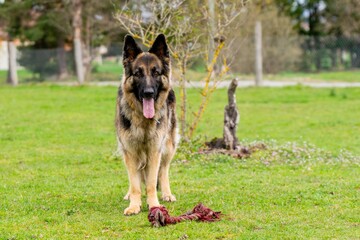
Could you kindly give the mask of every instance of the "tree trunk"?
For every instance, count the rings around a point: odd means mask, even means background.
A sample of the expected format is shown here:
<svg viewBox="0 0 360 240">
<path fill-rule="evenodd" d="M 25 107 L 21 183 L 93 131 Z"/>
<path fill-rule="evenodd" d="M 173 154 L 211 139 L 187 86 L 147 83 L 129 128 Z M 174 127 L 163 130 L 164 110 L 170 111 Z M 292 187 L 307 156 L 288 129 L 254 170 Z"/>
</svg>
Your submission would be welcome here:
<svg viewBox="0 0 360 240">
<path fill-rule="evenodd" d="M 86 32 L 84 45 L 83 48 L 83 60 L 85 79 L 87 81 L 89 81 L 91 77 L 91 69 L 92 61 L 91 42 L 91 19 L 90 17 L 86 17 L 85 20 L 85 24 L 84 24 L 86 29 L 85 32 Z"/>
<path fill-rule="evenodd" d="M 229 150 L 235 150 L 238 145 L 238 140 L 236 136 L 237 126 L 239 122 L 240 118 L 240 115 L 236 105 L 236 98 L 235 93 L 237 86 L 237 79 L 233 79 L 229 87 L 228 92 L 228 105 L 225 107 L 224 118 L 223 141 L 224 139 L 225 148 Z"/>
<path fill-rule="evenodd" d="M 260 86 L 262 85 L 263 71 L 262 49 L 262 29 L 261 22 L 259 21 L 257 21 L 255 27 L 255 76 L 255 84 L 256 86 Z"/>
<path fill-rule="evenodd" d="M 78 80 L 80 84 L 83 84 L 85 75 L 84 72 L 83 58 L 82 51 L 82 42 L 81 38 L 82 22 L 82 5 L 81 0 L 73 0 L 73 20 L 74 40 L 74 51 L 76 67 L 76 71 Z"/>
<path fill-rule="evenodd" d="M 16 68 L 17 63 L 16 58 L 16 47 L 13 41 L 9 39 L 8 44 L 8 70 L 7 83 L 8 83 L 14 86 L 18 85 L 18 78 Z"/>
<path fill-rule="evenodd" d="M 66 55 L 64 47 L 64 40 L 60 38 L 59 37 L 58 44 L 57 52 L 58 66 L 58 79 L 61 80 L 62 80 L 68 77 L 68 73 L 66 61 Z"/>
</svg>

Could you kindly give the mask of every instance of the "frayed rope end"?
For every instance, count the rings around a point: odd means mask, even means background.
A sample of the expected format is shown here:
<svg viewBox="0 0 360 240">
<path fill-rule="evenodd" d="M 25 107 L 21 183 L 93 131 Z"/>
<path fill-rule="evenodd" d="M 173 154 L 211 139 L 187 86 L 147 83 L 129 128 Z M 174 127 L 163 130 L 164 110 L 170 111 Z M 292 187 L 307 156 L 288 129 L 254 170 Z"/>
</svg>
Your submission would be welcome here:
<svg viewBox="0 0 360 240">
<path fill-rule="evenodd" d="M 169 214 L 167 209 L 163 206 L 153 207 L 149 210 L 148 219 L 152 226 L 157 227 L 165 226 L 169 224 L 175 224 L 187 220 L 193 220 L 205 222 L 212 222 L 220 220 L 221 216 L 221 212 L 216 212 L 205 206 L 201 203 L 200 203 L 194 207 L 193 210 L 185 214 L 181 215 L 177 217 L 171 217 Z"/>
</svg>

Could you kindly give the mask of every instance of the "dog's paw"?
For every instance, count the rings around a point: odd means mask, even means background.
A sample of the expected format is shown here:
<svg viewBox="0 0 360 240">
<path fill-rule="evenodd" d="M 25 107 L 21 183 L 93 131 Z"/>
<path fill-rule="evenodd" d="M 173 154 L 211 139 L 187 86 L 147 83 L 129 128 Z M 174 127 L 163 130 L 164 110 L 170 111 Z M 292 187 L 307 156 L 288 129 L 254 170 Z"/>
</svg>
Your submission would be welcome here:
<svg viewBox="0 0 360 240">
<path fill-rule="evenodd" d="M 138 214 L 141 210 L 141 207 L 138 205 L 132 205 L 134 206 L 130 206 L 124 210 L 124 215 L 128 215 L 126 216 Z"/>
<path fill-rule="evenodd" d="M 168 202 L 175 202 L 176 201 L 176 197 L 174 195 L 170 194 L 171 195 L 164 195 L 162 196 L 162 200 Z"/>
<path fill-rule="evenodd" d="M 127 193 L 124 197 L 123 199 L 127 201 L 131 200 L 130 199 L 130 193 Z"/>
</svg>

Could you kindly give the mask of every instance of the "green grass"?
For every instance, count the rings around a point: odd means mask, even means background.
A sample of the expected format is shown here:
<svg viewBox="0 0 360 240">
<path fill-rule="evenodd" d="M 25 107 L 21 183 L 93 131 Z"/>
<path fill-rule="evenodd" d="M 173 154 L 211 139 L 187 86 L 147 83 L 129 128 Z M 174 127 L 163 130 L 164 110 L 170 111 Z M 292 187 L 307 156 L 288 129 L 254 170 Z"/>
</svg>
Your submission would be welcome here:
<svg viewBox="0 0 360 240">
<path fill-rule="evenodd" d="M 286 81 L 309 82 L 317 82 L 321 81 L 330 82 L 360 82 L 360 70 L 347 70 L 337 71 L 331 70 L 333 71 L 326 71 L 309 73 L 305 72 L 282 72 L 275 74 L 266 74 L 265 72 L 263 78 L 267 80 L 280 81 Z M 205 67 L 198 67 L 194 69 L 187 69 L 186 77 L 190 81 L 201 81 L 205 79 L 207 75 Z M 230 73 L 225 75 L 223 79 L 230 80 L 236 77 L 240 80 L 254 80 L 255 78 L 254 74 Z M 175 70 L 175 76 L 180 75 Z"/>
<path fill-rule="evenodd" d="M 237 90 L 237 103 L 239 104 L 240 118 L 240 123 L 237 136 L 241 139 L 247 139 L 251 141 L 259 139 L 264 139 L 269 140 L 274 139 L 283 143 L 286 141 L 292 141 L 301 142 L 305 141 L 330 151 L 337 152 L 341 149 L 346 149 L 360 154 L 360 134 L 354 134 L 360 131 L 360 89 L 355 88 L 351 89 L 313 89 L 299 86 L 279 89 L 263 88 L 241 88 Z M 209 139 L 216 136 L 222 136 L 223 112 L 224 106 L 227 99 L 226 89 L 221 89 L 216 91 L 211 101 L 198 129 L 197 134 L 203 134 L 207 135 Z M 200 100 L 200 95 L 197 90 L 193 90 L 188 93 L 191 102 L 189 112 L 193 112 L 197 111 L 197 104 Z"/>
<path fill-rule="evenodd" d="M 187 211 L 200 201 L 215 210 L 222 210 L 225 219 L 216 223 L 205 223 L 189 222 L 158 229 L 151 228 L 146 218 L 146 208 L 140 215 L 125 217 L 122 213 L 128 202 L 121 200 L 127 189 L 127 175 L 121 159 L 114 156 L 116 144 L 113 120 L 114 116 L 116 87 L 21 86 L 16 88 L 4 87 L 0 89 L 0 239 L 178 239 L 186 234 L 191 239 L 298 239 L 321 238 L 356 239 L 360 234 L 360 213 L 359 208 L 360 186 L 357 180 L 360 172 L 358 160 L 354 159 L 347 162 L 339 154 L 339 149 L 344 148 L 359 156 L 360 100 L 360 89 L 344 89 L 333 91 L 322 89 L 294 88 L 272 89 L 239 89 L 237 93 L 241 117 L 239 137 L 246 142 L 275 139 L 278 143 L 269 143 L 271 152 L 255 154 L 251 159 L 239 160 L 219 155 L 205 156 L 189 152 L 189 147 L 181 147 L 176 155 L 171 171 L 172 190 L 179 201 L 165 204 L 172 214 L 178 215 Z M 213 97 L 196 135 L 221 136 L 223 107 L 226 99 L 225 90 L 219 90 Z M 327 163 L 321 160 L 322 152 L 306 145 L 304 150 L 288 144 L 291 140 L 302 146 L 301 141 L 307 141 L 329 152 Z M 189 105 L 194 106 L 198 101 L 198 90 L 189 90 Z M 199 143 L 195 142 L 190 148 L 196 149 Z M 302 153 L 296 158 L 297 150 Z"/>
<path fill-rule="evenodd" d="M 123 68 L 121 63 L 119 63 L 112 61 L 104 61 L 102 65 L 99 65 L 95 67 L 95 72 L 104 73 L 118 73 L 122 74 L 123 72 Z"/>
<path fill-rule="evenodd" d="M 122 64 L 120 64 L 116 62 L 104 61 L 105 62 L 101 65 L 95 66 L 94 71 L 92 75 L 92 80 L 99 81 L 119 81 L 121 78 L 123 73 L 123 69 Z"/>
<path fill-rule="evenodd" d="M 25 69 L 22 69 L 17 71 L 18 77 L 18 81 L 20 82 L 24 82 L 28 79 L 32 78 L 33 76 L 31 72 Z M 0 70 L 0 84 L 2 84 L 6 83 L 7 75 L 7 71 L 5 70 Z"/>
<path fill-rule="evenodd" d="M 286 81 L 309 82 L 319 82 L 323 81 L 328 82 L 360 82 L 360 71 L 356 70 L 350 71 L 333 71 L 325 72 L 327 71 L 317 73 L 295 72 L 284 72 L 276 74 L 264 74 L 263 78 L 267 80 L 280 81 Z M 191 81 L 195 81 L 204 80 L 207 74 L 203 71 L 194 71 L 189 69 L 187 73 L 187 78 Z M 239 80 L 251 80 L 255 79 L 255 76 L 251 74 L 232 73 L 225 76 L 224 79 L 230 80 L 236 76 Z"/>
<path fill-rule="evenodd" d="M 300 81 L 298 80 L 305 81 L 324 81 L 345 82 L 359 82 L 360 80 L 360 71 L 358 70 L 354 70 L 352 71 L 333 71 L 325 72 L 327 71 L 316 73 L 306 73 L 296 72 L 280 73 L 276 75 L 272 76 L 268 76 L 269 79 L 278 80 L 295 80 Z"/>
</svg>

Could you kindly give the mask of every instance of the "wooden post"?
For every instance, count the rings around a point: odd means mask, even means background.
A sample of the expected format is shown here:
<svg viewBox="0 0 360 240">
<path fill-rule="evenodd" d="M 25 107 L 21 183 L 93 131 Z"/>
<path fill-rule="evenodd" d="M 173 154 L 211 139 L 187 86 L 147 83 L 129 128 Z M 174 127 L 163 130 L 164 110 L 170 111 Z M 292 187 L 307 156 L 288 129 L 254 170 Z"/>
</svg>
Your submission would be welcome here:
<svg viewBox="0 0 360 240">
<path fill-rule="evenodd" d="M 81 0 L 73 0 L 73 16 L 74 42 L 74 51 L 76 67 L 76 71 L 78 80 L 80 84 L 84 84 L 84 77 L 85 77 L 83 61 L 82 46 L 81 38 L 82 20 L 82 5 Z"/>
<path fill-rule="evenodd" d="M 16 47 L 13 41 L 9 40 L 8 43 L 8 57 L 9 61 L 8 70 L 8 77 L 7 82 L 14 86 L 18 85 L 18 78 L 16 69 L 17 65 L 16 56 Z"/>
<path fill-rule="evenodd" d="M 238 145 L 238 140 L 236 136 L 237 126 L 239 122 L 240 118 L 240 116 L 236 103 L 236 97 L 235 92 L 238 84 L 237 79 L 233 79 L 229 87 L 228 92 L 228 104 L 225 108 L 224 117 L 223 142 L 224 141 L 225 148 L 229 150 L 235 150 Z"/>
<path fill-rule="evenodd" d="M 256 86 L 260 86 L 262 85 L 263 75 L 262 70 L 263 72 L 262 63 L 262 30 L 261 21 L 257 21 L 255 27 L 255 75 L 256 73 L 255 80 L 255 84 Z"/>
</svg>

